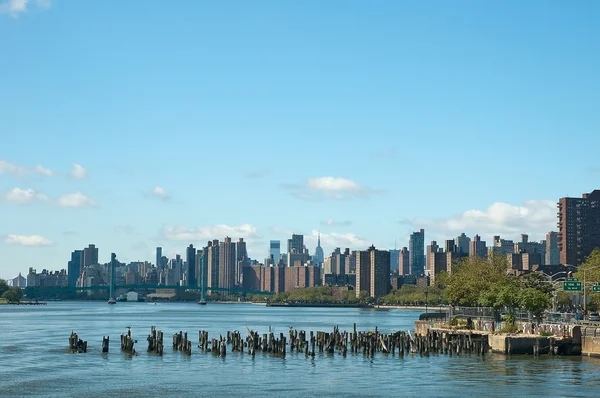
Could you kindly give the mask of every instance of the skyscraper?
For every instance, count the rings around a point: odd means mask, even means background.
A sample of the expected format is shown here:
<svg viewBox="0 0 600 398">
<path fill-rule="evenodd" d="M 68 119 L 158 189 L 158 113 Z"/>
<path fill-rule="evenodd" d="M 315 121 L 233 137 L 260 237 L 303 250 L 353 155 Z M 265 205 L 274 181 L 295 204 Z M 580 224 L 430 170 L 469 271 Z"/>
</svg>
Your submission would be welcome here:
<svg viewBox="0 0 600 398">
<path fill-rule="evenodd" d="M 160 269 L 162 265 L 162 247 L 157 247 L 156 250 L 156 267 Z"/>
<path fill-rule="evenodd" d="M 459 253 L 466 254 L 464 255 L 469 254 L 470 245 L 471 239 L 463 233 L 462 232 L 459 236 L 454 239 L 455 243 L 456 251 Z"/>
<path fill-rule="evenodd" d="M 424 252 L 425 248 L 424 243 L 424 229 L 419 229 L 421 230 L 410 235 L 409 244 L 409 259 L 410 275 L 419 276 L 424 275 L 425 263 L 425 256 Z"/>
<path fill-rule="evenodd" d="M 317 266 L 323 264 L 324 260 L 324 252 L 321 246 L 320 236 L 320 232 L 318 235 L 318 242 L 317 246 L 315 250 L 314 260 Z"/>
<path fill-rule="evenodd" d="M 219 282 L 219 240 L 214 240 L 212 241 L 208 241 L 207 247 L 207 251 L 206 268 L 207 266 L 206 285 L 208 287 L 220 287 Z"/>
<path fill-rule="evenodd" d="M 289 245 L 288 252 L 291 253 L 295 252 L 301 254 L 303 253 L 304 246 L 303 235 L 292 234 L 292 238 L 289 242 Z"/>
<path fill-rule="evenodd" d="M 371 279 L 371 268 L 370 270 L 371 260 L 370 255 L 368 251 L 357 251 L 356 254 L 356 297 L 359 297 L 361 292 L 366 292 L 370 295 Z"/>
<path fill-rule="evenodd" d="M 487 257 L 487 246 L 485 241 L 482 241 L 479 235 L 475 235 L 473 239 L 470 243 L 469 254 L 471 256 L 477 256 L 483 258 Z"/>
<path fill-rule="evenodd" d="M 426 250 L 426 270 L 431 270 L 431 254 L 433 253 L 437 253 L 439 248 L 436 241 L 432 241 L 431 240 L 430 245 L 427 245 Z"/>
<path fill-rule="evenodd" d="M 243 266 L 249 266 L 247 248 L 246 243 L 243 238 L 239 238 L 236 247 L 236 263 L 235 268 L 236 266 L 235 277 L 235 284 L 240 285 L 242 280 L 243 270 Z"/>
<path fill-rule="evenodd" d="M 410 273 L 410 255 L 409 251 L 407 247 L 403 247 L 400 252 L 399 255 L 399 275 L 409 275 Z"/>
<path fill-rule="evenodd" d="M 557 232 L 549 232 L 546 236 L 546 250 L 545 257 L 546 255 L 545 263 L 548 265 L 556 265 L 560 264 L 560 253 L 558 247 L 558 236 Z"/>
<path fill-rule="evenodd" d="M 196 267 L 196 250 L 191 243 L 186 250 L 186 264 L 187 282 L 187 286 L 197 286 Z"/>
<path fill-rule="evenodd" d="M 78 279 L 81 273 L 82 266 L 83 262 L 83 250 L 74 250 L 71 255 L 71 259 L 68 263 L 68 268 L 67 266 L 68 274 L 68 287 L 75 287 Z"/>
<path fill-rule="evenodd" d="M 564 265 L 573 265 L 577 266 L 583 263 L 593 250 L 600 247 L 600 190 L 595 190 L 590 193 L 583 194 L 581 198 L 575 198 L 565 197 L 560 199 L 558 203 L 558 243 L 560 263 Z"/>
<path fill-rule="evenodd" d="M 399 258 L 400 250 L 395 249 L 389 251 L 390 255 L 390 270 L 391 272 L 400 270 L 399 269 Z"/>
<path fill-rule="evenodd" d="M 281 256 L 280 249 L 280 241 L 278 240 L 272 240 L 270 241 L 269 252 L 269 256 L 272 260 L 274 265 L 276 265 L 279 261 Z"/>
<path fill-rule="evenodd" d="M 376 298 L 381 297 L 389 293 L 391 287 L 390 284 L 390 256 L 388 251 L 382 250 L 377 250 L 373 245 L 368 249 L 370 260 L 370 296 Z"/>
<path fill-rule="evenodd" d="M 236 256 L 235 243 L 231 241 L 231 237 L 226 237 L 219 245 L 219 287 L 230 289 L 235 287 L 235 268 Z"/>
<path fill-rule="evenodd" d="M 98 264 L 98 248 L 95 247 L 95 245 L 91 244 L 88 247 L 83 249 L 83 267 L 86 267 L 92 265 Z"/>
</svg>

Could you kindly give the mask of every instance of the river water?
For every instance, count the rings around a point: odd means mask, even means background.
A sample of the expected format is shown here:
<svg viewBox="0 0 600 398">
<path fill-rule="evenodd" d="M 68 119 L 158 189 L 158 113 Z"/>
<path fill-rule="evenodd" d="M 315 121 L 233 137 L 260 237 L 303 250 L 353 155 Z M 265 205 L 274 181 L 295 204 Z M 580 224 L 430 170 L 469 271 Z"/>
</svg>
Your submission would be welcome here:
<svg viewBox="0 0 600 398">
<path fill-rule="evenodd" d="M 330 331 L 334 325 L 350 331 L 355 321 L 359 330 L 379 329 L 384 332 L 399 330 L 412 330 L 420 311 L 395 309 L 385 310 L 341 308 L 291 308 L 269 307 L 247 304 L 210 304 L 203 306 L 191 303 L 119 303 L 111 307 L 105 303 L 73 302 L 52 302 L 45 306 L 0 306 L 0 396 L 93 397 L 205 396 L 210 397 L 307 397 L 454 396 L 600 396 L 600 360 L 580 357 L 540 357 L 514 356 L 510 358 L 491 354 L 482 359 L 475 355 L 455 356 L 433 355 L 429 357 L 410 355 L 401 360 L 398 356 L 378 354 L 372 359 L 348 352 L 348 357 L 318 355 L 313 359 L 290 352 L 284 360 L 258 353 L 254 359 L 246 354 L 230 353 L 223 359 L 199 352 L 195 344 L 191 358 L 172 350 L 170 345 L 172 333 L 187 330 L 193 341 L 197 341 L 198 330 L 208 330 L 210 336 L 235 330 L 246 331 L 244 324 L 262 333 L 274 326 L 276 333 L 289 331 L 290 325 L 297 329 Z M 165 333 L 164 357 L 146 355 L 146 338 L 153 324 Z M 128 326 L 132 326 L 132 336 L 140 342 L 136 345 L 139 356 L 130 357 L 120 353 L 119 336 Z M 69 333 L 73 330 L 88 343 L 88 354 L 67 354 Z M 100 354 L 102 335 L 111 335 L 110 354 Z"/>
</svg>

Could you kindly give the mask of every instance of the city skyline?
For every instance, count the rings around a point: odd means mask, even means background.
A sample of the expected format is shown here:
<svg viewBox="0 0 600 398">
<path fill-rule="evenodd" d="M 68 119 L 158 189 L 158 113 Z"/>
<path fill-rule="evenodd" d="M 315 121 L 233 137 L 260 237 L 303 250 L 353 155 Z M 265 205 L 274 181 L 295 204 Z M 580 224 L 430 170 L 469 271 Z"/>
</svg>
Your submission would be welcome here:
<svg viewBox="0 0 600 398">
<path fill-rule="evenodd" d="M 515 241 L 522 232 L 537 242 L 556 229 L 558 199 L 596 190 L 600 174 L 594 144 L 600 123 L 596 105 L 599 85 L 600 54 L 597 50 L 599 3 L 584 2 L 577 7 L 544 1 L 429 5 L 385 0 L 375 5 L 360 2 L 238 3 L 234 14 L 226 3 L 183 2 L 177 7 L 145 7 L 143 14 L 135 3 L 122 4 L 117 13 L 109 2 L 40 1 L 0 1 L 0 37 L 11 38 L 0 43 L 0 50 L 10 62 L 0 63 L 0 133 L 3 139 L 0 154 L 0 277 L 9 279 L 32 268 L 65 269 L 73 251 L 95 244 L 99 249 L 99 262 L 108 262 L 113 251 L 124 262 L 155 259 L 155 247 L 162 247 L 165 255 L 186 257 L 186 246 L 202 247 L 211 239 L 244 238 L 249 256 L 262 262 L 269 252 L 269 240 L 279 240 L 283 252 L 292 233 L 302 234 L 312 256 L 320 232 L 323 251 L 330 254 L 336 247 L 365 250 L 372 245 L 381 250 L 407 246 L 410 234 L 425 229 L 425 246 L 434 239 L 441 248 L 444 241 L 463 232 L 472 239 L 476 234 L 489 243 L 495 234 Z"/>
</svg>

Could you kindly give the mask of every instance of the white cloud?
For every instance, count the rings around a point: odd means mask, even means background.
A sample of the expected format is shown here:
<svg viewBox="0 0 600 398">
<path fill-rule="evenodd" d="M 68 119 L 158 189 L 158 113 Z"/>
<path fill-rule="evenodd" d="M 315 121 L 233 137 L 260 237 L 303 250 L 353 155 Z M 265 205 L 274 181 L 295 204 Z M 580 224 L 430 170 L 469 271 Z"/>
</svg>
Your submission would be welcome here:
<svg viewBox="0 0 600 398">
<path fill-rule="evenodd" d="M 326 220 L 322 221 L 321 220 L 321 225 L 330 226 L 349 226 L 353 223 L 350 221 L 336 221 L 331 218 L 331 217 Z"/>
<path fill-rule="evenodd" d="M 73 164 L 71 172 L 69 174 L 70 177 L 76 179 L 82 179 L 87 178 L 88 174 L 87 170 L 82 166 L 78 164 Z"/>
<path fill-rule="evenodd" d="M 488 239 L 494 235 L 503 235 L 510 239 L 517 239 L 521 233 L 528 233 L 533 238 L 542 239 L 546 233 L 556 229 L 557 217 L 556 201 L 550 200 L 529 200 L 520 205 L 514 205 L 498 202 L 494 203 L 484 210 L 472 209 L 450 218 L 433 220 L 416 218 L 411 222 L 417 228 L 423 228 L 431 230 L 435 235 L 444 236 L 451 239 L 456 233 L 464 232 L 471 236 L 476 233 Z"/>
<path fill-rule="evenodd" d="M 160 186 L 155 186 L 152 190 L 148 196 L 156 198 L 163 200 L 167 200 L 170 199 L 170 196 L 164 188 Z"/>
<path fill-rule="evenodd" d="M 46 195 L 39 193 L 32 189 L 23 189 L 16 187 L 6 192 L 3 199 L 7 202 L 19 204 L 27 204 L 36 201 L 46 201 L 49 199 Z"/>
<path fill-rule="evenodd" d="M 30 169 L 23 166 L 12 163 L 4 160 L 0 160 L 0 175 L 4 174 L 11 175 L 18 177 L 22 177 L 26 175 L 33 174 L 38 174 L 47 176 L 51 176 L 54 174 L 53 171 L 40 165 L 37 165 Z"/>
<path fill-rule="evenodd" d="M 20 235 L 10 234 L 5 238 L 5 243 L 12 245 L 31 246 L 49 246 L 53 245 L 53 242 L 41 236 L 37 235 Z"/>
<path fill-rule="evenodd" d="M 29 4 L 32 3 L 41 8 L 49 8 L 51 5 L 51 0 L 7 0 L 0 4 L 0 13 L 5 13 L 10 15 L 16 17 L 20 14 L 29 11 Z"/>
<path fill-rule="evenodd" d="M 95 202 L 85 195 L 80 192 L 76 192 L 74 193 L 64 194 L 58 198 L 57 202 L 58 206 L 65 207 L 78 207 L 95 206 Z"/>
<path fill-rule="evenodd" d="M 205 243 L 206 241 L 216 239 L 221 240 L 227 236 L 233 239 L 242 238 L 246 241 L 251 242 L 255 242 L 260 239 L 255 227 L 249 224 L 233 225 L 217 224 L 219 225 L 205 226 L 194 228 L 189 228 L 178 226 L 167 226 L 164 230 L 164 236 L 167 240 L 184 241 L 192 243 L 197 242 Z"/>
<path fill-rule="evenodd" d="M 380 190 L 375 190 L 359 184 L 351 179 L 327 176 L 325 177 L 316 177 L 307 179 L 303 185 L 287 184 L 283 185 L 284 188 L 291 190 L 292 195 L 298 199 L 305 200 L 309 200 L 331 199 L 342 200 L 360 197 L 365 198 L 375 194 L 384 192 Z"/>
</svg>

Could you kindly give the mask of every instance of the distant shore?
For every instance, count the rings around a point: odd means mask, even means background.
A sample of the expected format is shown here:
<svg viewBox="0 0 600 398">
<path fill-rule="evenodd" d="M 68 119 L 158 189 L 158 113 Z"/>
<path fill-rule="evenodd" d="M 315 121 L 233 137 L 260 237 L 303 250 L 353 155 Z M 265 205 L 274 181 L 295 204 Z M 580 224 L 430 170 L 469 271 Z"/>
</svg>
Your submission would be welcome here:
<svg viewBox="0 0 600 398">
<path fill-rule="evenodd" d="M 448 310 L 448 306 L 421 306 L 401 305 L 375 305 L 375 308 L 380 309 L 398 309 L 419 310 L 431 312 L 443 312 Z"/>
</svg>

